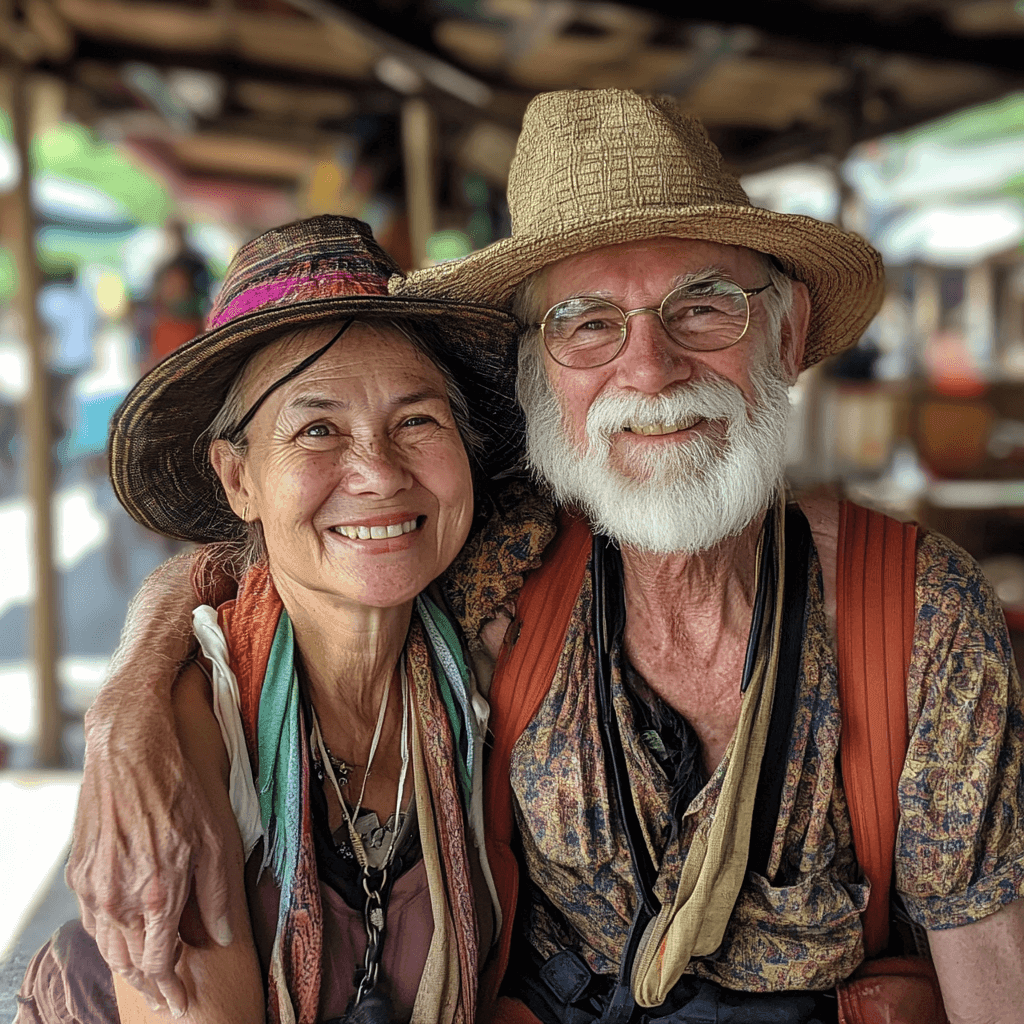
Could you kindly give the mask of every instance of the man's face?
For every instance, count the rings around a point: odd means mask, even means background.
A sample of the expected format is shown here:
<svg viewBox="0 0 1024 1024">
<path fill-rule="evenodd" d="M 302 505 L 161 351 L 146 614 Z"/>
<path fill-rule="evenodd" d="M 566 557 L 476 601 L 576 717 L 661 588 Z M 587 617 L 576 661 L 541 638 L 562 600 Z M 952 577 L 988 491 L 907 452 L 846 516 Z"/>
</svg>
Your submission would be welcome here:
<svg viewBox="0 0 1024 1024">
<path fill-rule="evenodd" d="M 598 529 L 627 545 L 658 552 L 697 552 L 741 531 L 763 509 L 782 480 L 789 388 L 800 362 L 808 306 L 805 288 L 793 283 L 793 308 L 780 331 L 771 327 L 762 296 L 751 299 L 750 325 L 738 343 L 713 353 L 688 350 L 674 342 L 655 313 L 632 316 L 625 345 L 613 361 L 599 367 L 572 370 L 555 362 L 545 350 L 534 359 L 527 348 L 520 369 L 520 396 L 527 415 L 529 458 L 560 500 L 584 506 Z M 550 266 L 538 283 L 538 314 L 568 297 L 599 296 L 627 310 L 659 306 L 665 295 L 690 275 L 727 277 L 748 290 L 768 283 L 763 259 L 748 250 L 700 242 L 658 239 L 597 249 Z"/>
<path fill-rule="evenodd" d="M 561 406 L 566 433 L 573 444 L 586 448 L 586 415 L 597 397 L 616 394 L 651 397 L 716 376 L 734 384 L 749 404 L 754 399 L 749 371 L 765 345 L 768 324 L 763 294 L 750 300 L 750 322 L 744 337 L 732 347 L 711 353 L 685 350 L 670 339 L 656 314 L 630 317 L 626 345 L 616 358 L 604 366 L 582 370 L 563 367 L 544 354 L 547 373 Z M 705 242 L 664 238 L 610 246 L 562 260 L 545 270 L 540 312 L 567 298 L 585 295 L 604 297 L 625 310 L 658 306 L 680 277 L 713 268 L 745 289 L 757 288 L 768 282 L 762 263 L 751 250 Z M 611 439 L 611 462 L 619 471 L 631 476 L 630 467 L 662 448 L 687 444 L 700 435 L 712 441 L 722 438 L 725 427 L 720 421 L 700 421 L 688 429 L 647 436 L 627 431 L 615 431 Z"/>
</svg>

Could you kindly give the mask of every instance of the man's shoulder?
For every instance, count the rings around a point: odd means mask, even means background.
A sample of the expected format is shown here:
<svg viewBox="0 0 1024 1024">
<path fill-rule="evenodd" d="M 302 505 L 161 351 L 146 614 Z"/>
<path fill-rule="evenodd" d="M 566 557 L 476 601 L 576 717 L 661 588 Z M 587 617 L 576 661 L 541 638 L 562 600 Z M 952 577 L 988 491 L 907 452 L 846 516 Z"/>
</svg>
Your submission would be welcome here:
<svg viewBox="0 0 1024 1024">
<path fill-rule="evenodd" d="M 966 618 L 972 619 L 988 632 L 1005 633 L 1005 622 L 1000 605 L 992 586 L 974 557 L 948 537 L 927 528 L 920 528 L 918 538 L 916 575 L 916 603 L 919 616 L 949 618 L 951 627 Z"/>
<path fill-rule="evenodd" d="M 542 553 L 554 536 L 557 528 L 557 510 L 548 494 L 527 479 L 515 478 L 489 488 L 479 497 L 482 507 L 477 523 L 461 553 L 439 580 L 452 611 L 464 630 L 471 646 L 485 624 L 512 610 L 526 575 L 541 564 Z"/>
</svg>

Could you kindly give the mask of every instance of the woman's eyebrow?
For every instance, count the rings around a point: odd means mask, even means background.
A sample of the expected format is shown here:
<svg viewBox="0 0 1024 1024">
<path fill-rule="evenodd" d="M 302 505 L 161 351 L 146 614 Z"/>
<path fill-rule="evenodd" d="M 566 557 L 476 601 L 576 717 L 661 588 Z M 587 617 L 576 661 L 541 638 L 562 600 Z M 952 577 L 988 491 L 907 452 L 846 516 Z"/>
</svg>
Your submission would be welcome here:
<svg viewBox="0 0 1024 1024">
<path fill-rule="evenodd" d="M 286 409 L 306 409 L 322 411 L 343 411 L 352 407 L 349 401 L 332 398 L 328 396 L 307 393 L 295 396 L 286 404 Z M 428 386 L 393 396 L 388 403 L 392 407 L 399 407 L 427 400 L 443 400 L 447 398 L 446 390 L 439 387 Z"/>
<path fill-rule="evenodd" d="M 333 411 L 346 409 L 350 406 L 349 402 L 322 396 L 305 394 L 297 396 L 288 402 L 286 408 L 308 409 Z"/>
<path fill-rule="evenodd" d="M 447 392 L 442 388 L 429 386 L 411 392 L 396 396 L 393 400 L 393 404 L 397 407 L 416 403 L 421 401 L 432 400 L 443 400 L 447 399 Z"/>
</svg>

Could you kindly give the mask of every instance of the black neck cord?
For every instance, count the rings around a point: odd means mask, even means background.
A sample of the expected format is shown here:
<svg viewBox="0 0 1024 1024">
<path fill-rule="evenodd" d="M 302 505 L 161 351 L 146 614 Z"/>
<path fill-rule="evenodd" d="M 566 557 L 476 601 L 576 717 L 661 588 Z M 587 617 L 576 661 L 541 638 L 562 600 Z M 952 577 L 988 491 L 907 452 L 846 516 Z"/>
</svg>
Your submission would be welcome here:
<svg viewBox="0 0 1024 1024">
<path fill-rule="evenodd" d="M 349 318 L 332 338 L 326 344 L 304 359 L 290 371 L 268 387 L 250 408 L 231 432 L 229 437 L 230 441 L 237 441 L 266 400 L 279 388 L 296 377 L 320 358 L 337 342 L 354 321 L 354 318 Z"/>
</svg>

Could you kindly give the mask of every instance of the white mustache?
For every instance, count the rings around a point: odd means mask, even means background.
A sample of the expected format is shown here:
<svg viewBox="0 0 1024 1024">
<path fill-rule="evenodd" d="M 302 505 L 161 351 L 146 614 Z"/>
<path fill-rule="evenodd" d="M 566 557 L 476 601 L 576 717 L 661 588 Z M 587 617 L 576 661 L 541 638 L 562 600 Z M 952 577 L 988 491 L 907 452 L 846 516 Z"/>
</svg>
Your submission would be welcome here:
<svg viewBox="0 0 1024 1024">
<path fill-rule="evenodd" d="M 702 380 L 666 393 L 648 397 L 626 393 L 599 396 L 589 408 L 586 423 L 586 432 L 589 444 L 608 444 L 612 435 L 635 425 L 648 426 L 676 423 L 688 423 L 699 419 L 722 420 L 731 425 L 747 415 L 747 406 L 742 392 L 733 384 L 725 380 Z"/>
</svg>

